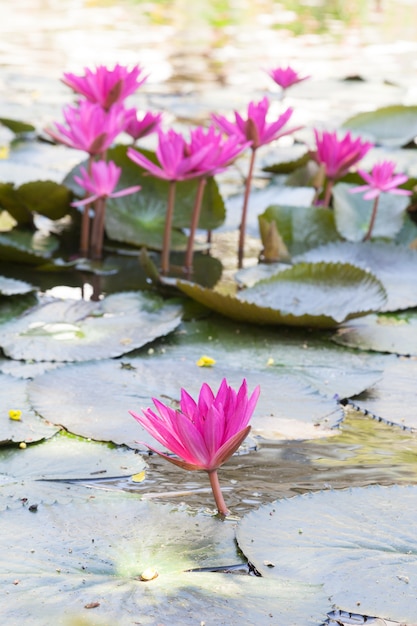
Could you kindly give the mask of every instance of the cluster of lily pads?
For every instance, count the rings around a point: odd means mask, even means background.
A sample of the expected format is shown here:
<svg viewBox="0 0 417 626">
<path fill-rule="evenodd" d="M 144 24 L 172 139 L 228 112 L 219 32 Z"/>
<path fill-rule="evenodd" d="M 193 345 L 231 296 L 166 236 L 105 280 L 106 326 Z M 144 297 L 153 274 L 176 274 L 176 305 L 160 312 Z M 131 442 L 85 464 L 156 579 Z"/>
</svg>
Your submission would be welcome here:
<svg viewBox="0 0 417 626">
<path fill-rule="evenodd" d="M 267 167 L 273 184 L 290 186 L 310 201 L 295 206 L 271 205 L 259 217 L 264 262 L 236 273 L 236 291 L 218 289 L 206 279 L 207 245 L 201 253 L 193 240 L 193 219 L 197 214 L 200 228 L 212 232 L 224 222 L 226 204 L 213 172 L 214 164 L 203 174 L 187 152 L 192 144 L 173 131 L 159 132 L 158 154 L 125 144 L 108 145 L 104 159 L 81 164 L 59 181 L 5 182 L 0 185 L 0 261 L 4 275 L 0 279 L 0 389 L 2 400 L 0 474 L 3 563 L 0 576 L 9 600 L 1 612 L 4 623 L 13 623 L 17 606 L 19 621 L 39 624 L 64 618 L 71 624 L 188 623 L 243 623 L 300 625 L 345 624 L 390 620 L 412 622 L 416 613 L 413 513 L 417 496 L 414 486 L 369 487 L 338 491 L 328 490 L 269 502 L 239 518 L 233 514 L 221 523 L 213 510 L 147 501 L 146 491 L 133 491 L 152 471 L 152 459 L 144 455 L 155 439 L 128 414 L 150 406 L 153 398 L 164 400 L 170 416 L 183 400 L 181 387 L 196 398 L 202 385 L 219 388 L 223 379 L 238 390 L 244 376 L 250 389 L 261 387 L 260 399 L 253 411 L 252 430 L 239 451 L 253 457 L 264 442 L 320 438 L 330 450 L 340 426 L 356 412 L 392 427 L 391 440 L 404 436 L 410 457 L 416 423 L 414 406 L 416 306 L 417 228 L 412 218 L 417 108 L 397 105 L 349 119 L 339 133 L 315 131 L 315 148 L 297 140 L 289 149 L 277 143 L 274 163 Z M 212 129 L 193 134 L 203 164 L 208 154 L 198 141 L 210 137 L 218 147 L 243 145 L 252 152 L 241 214 L 246 216 L 254 167 L 268 123 L 269 102 L 249 104 L 246 119 L 237 112 L 234 123 L 222 118 L 223 130 L 240 132 L 231 142 Z M 70 282 L 74 269 L 86 280 L 100 279 L 101 292 L 93 300 L 52 298 L 21 279 L 25 274 L 53 285 Z M 186 180 L 145 175 L 163 169 L 170 137 L 193 176 Z M 142 287 L 122 289 L 125 268 L 118 270 L 122 252 L 131 273 L 144 275 Z M 103 261 L 79 257 L 80 247 L 95 257 L 104 217 L 106 233 Z M 2 120 L 24 142 L 34 142 L 30 126 Z M 365 183 L 378 205 L 352 192 Z M 286 88 L 290 67 L 274 74 Z M 283 119 L 280 112 L 271 139 L 282 133 Z M 165 219 L 173 205 L 173 184 L 176 194 L 172 225 Z M 175 256 L 181 266 L 180 273 L 165 263 Z M 79 103 L 67 120 L 90 107 Z M 353 171 L 355 155 L 363 160 L 360 173 Z M 310 328 L 335 329 L 331 334 L 310 332 Z M 110 489 L 118 479 L 129 489 Z M 126 196 L 122 190 L 137 186 L 142 188 Z M 274 326 L 302 327 L 279 332 Z M 184 294 L 205 307 L 190 305 Z M 395 466 L 396 457 L 379 460 Z M 332 157 L 340 167 L 329 170 Z M 186 260 L 191 240 L 194 254 Z M 199 188 L 205 192 L 199 206 Z M 241 246 L 237 266 L 244 258 Z"/>
</svg>

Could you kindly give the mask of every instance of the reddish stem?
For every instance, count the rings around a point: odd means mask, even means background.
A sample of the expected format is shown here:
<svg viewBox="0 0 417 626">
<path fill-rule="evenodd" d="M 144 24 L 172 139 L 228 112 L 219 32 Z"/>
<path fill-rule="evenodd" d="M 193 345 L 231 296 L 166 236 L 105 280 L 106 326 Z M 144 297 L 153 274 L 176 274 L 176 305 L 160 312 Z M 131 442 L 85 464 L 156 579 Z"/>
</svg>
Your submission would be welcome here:
<svg viewBox="0 0 417 626">
<path fill-rule="evenodd" d="M 86 204 L 83 209 L 81 222 L 80 245 L 79 253 L 83 257 L 88 257 L 90 244 L 90 205 Z M 93 160 L 93 157 L 90 155 L 87 166 L 87 170 L 90 175 L 91 173 L 91 168 Z"/>
<path fill-rule="evenodd" d="M 373 207 L 370 221 L 367 233 L 366 234 L 363 239 L 363 241 L 367 241 L 370 240 L 376 218 L 379 200 L 379 196 L 378 195 L 375 199 Z"/>
<path fill-rule="evenodd" d="M 327 182 L 326 186 L 324 199 L 323 204 L 324 207 L 329 207 L 333 188 L 335 182 L 331 179 L 330 178 Z"/>
<path fill-rule="evenodd" d="M 165 223 L 161 261 L 161 270 L 162 274 L 168 274 L 170 267 L 170 256 L 171 234 L 175 200 L 176 180 L 170 181 L 168 196 L 167 209 Z"/>
<path fill-rule="evenodd" d="M 198 182 L 198 184 L 195 201 L 193 209 L 189 235 L 185 259 L 185 269 L 188 275 L 192 272 L 193 260 L 194 245 L 195 233 L 197 229 L 200 215 L 201 209 L 205 186 L 207 181 L 206 177 L 201 177 Z"/>
<path fill-rule="evenodd" d="M 217 470 L 208 471 L 211 486 L 216 504 L 219 514 L 226 516 L 230 514 L 230 512 L 227 508 L 222 494 L 218 477 Z"/>
<path fill-rule="evenodd" d="M 103 243 L 104 237 L 105 211 L 105 198 L 99 198 L 95 201 L 94 206 L 95 212 L 92 230 L 91 241 L 91 254 L 92 258 L 98 260 L 102 258 Z"/>
<path fill-rule="evenodd" d="M 244 248 L 247 216 L 248 204 L 250 195 L 253 172 L 256 154 L 256 148 L 251 148 L 251 157 L 248 174 L 246 180 L 244 198 L 242 210 L 242 214 L 240 227 L 239 232 L 238 259 L 238 267 L 240 270 L 243 266 Z"/>
</svg>

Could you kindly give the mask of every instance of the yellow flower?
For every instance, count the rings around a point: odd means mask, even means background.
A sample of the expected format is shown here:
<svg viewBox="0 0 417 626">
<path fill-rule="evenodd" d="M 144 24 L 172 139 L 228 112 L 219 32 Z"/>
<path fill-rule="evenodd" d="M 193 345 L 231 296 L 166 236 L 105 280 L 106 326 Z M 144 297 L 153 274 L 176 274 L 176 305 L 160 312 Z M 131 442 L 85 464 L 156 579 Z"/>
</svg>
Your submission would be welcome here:
<svg viewBox="0 0 417 626">
<path fill-rule="evenodd" d="M 213 366 L 216 362 L 215 359 L 205 355 L 204 355 L 196 362 L 197 366 L 202 367 L 209 367 Z"/>
<path fill-rule="evenodd" d="M 9 419 L 13 420 L 14 421 L 20 421 L 21 419 L 22 411 L 20 410 L 9 410 Z"/>
</svg>

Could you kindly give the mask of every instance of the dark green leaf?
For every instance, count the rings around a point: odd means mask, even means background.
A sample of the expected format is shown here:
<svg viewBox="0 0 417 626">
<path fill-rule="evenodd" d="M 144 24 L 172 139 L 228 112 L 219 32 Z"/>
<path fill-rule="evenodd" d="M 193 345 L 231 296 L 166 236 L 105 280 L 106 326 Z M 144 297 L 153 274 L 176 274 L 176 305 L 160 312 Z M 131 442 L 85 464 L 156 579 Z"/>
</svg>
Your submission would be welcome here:
<svg viewBox="0 0 417 626">
<path fill-rule="evenodd" d="M 52 181 L 39 181 L 31 182 L 21 185 L 16 192 L 31 212 L 38 213 L 47 217 L 52 220 L 56 220 L 61 218 L 68 214 L 70 208 L 71 194 L 67 187 Z"/>
<path fill-rule="evenodd" d="M 17 120 L 2 117 L 0 120 L 0 124 L 8 128 L 16 134 L 21 134 L 26 133 L 33 132 L 37 129 L 31 124 Z"/>
<path fill-rule="evenodd" d="M 58 247 L 59 243 L 57 238 L 52 235 L 46 235 L 40 232 L 35 233 L 15 228 L 11 231 L 0 234 L 0 260 L 27 264 L 32 265 L 41 265 L 46 259 L 50 259 Z"/>
</svg>

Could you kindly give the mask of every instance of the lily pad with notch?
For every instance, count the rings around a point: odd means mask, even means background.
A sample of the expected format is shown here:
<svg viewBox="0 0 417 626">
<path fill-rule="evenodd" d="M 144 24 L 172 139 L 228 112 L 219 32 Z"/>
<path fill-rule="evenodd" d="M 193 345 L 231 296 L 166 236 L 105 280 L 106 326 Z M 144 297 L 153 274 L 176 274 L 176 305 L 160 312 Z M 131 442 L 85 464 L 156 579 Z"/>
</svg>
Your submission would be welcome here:
<svg viewBox="0 0 417 626">
<path fill-rule="evenodd" d="M 4 620 L 10 622 L 17 618 L 26 621 L 28 615 L 33 626 L 44 624 L 46 613 L 50 621 L 85 619 L 85 610 L 94 607 L 94 624 L 116 623 L 120 626 L 130 626 L 134 615 L 145 623 L 179 623 L 190 626 L 201 620 L 240 626 L 249 614 L 254 623 L 264 626 L 271 625 L 271 617 L 288 626 L 320 626 L 330 606 L 320 587 L 307 585 L 289 580 L 269 581 L 256 577 L 219 573 L 186 571 L 199 567 L 245 563 L 237 551 L 234 539 L 234 526 L 204 514 L 192 514 L 183 507 L 145 502 L 132 497 L 102 494 L 86 504 L 78 500 L 65 505 L 42 505 L 28 523 L 29 512 L 24 508 L 0 513 L 3 531 L 0 541 L 4 557 L 0 577 L 2 586 L 9 590 L 9 601 L 2 611 Z M 12 561 L 6 558 L 7 547 L 16 535 L 20 539 L 14 546 Z"/>
<path fill-rule="evenodd" d="M 415 557 L 417 545 L 414 529 L 414 514 L 417 501 L 417 486 L 373 487 L 334 491 L 328 490 L 276 501 L 246 515 L 237 526 L 237 538 L 240 549 L 266 579 L 280 581 L 284 576 L 304 583 L 321 585 L 335 608 L 348 611 L 358 606 L 363 614 L 405 622 L 413 622 L 417 613 L 417 565 Z M 266 561 L 279 564 L 279 567 L 267 567 Z"/>
</svg>

